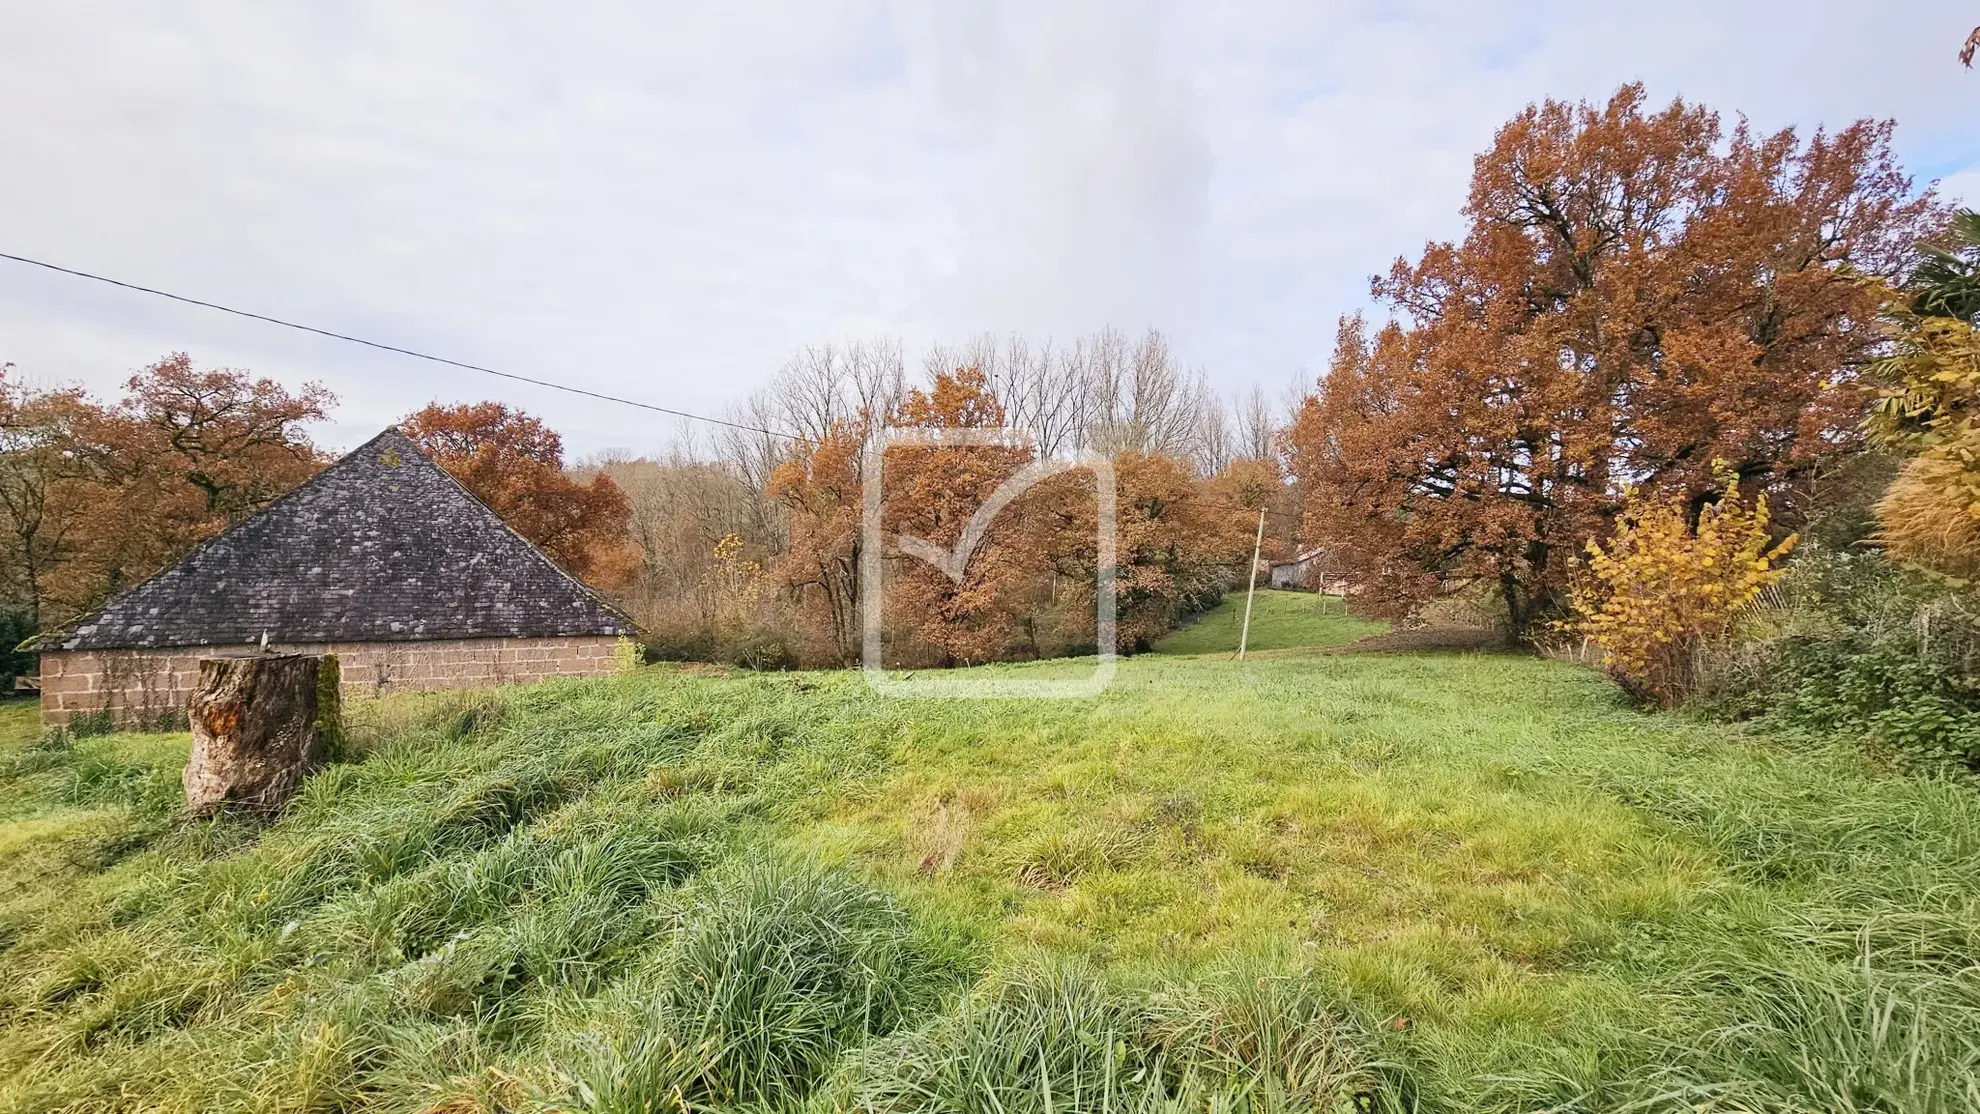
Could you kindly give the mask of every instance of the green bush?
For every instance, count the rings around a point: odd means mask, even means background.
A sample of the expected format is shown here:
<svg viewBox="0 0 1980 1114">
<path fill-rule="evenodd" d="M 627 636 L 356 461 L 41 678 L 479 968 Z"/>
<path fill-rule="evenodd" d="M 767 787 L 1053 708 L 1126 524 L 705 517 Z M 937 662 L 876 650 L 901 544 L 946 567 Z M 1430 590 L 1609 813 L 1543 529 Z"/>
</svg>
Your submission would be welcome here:
<svg viewBox="0 0 1980 1114">
<path fill-rule="evenodd" d="M 17 650 L 18 645 L 35 633 L 35 626 L 25 611 L 0 608 L 0 699 L 5 699 L 14 692 L 16 677 L 34 675 L 37 669 L 38 655 Z"/>
<path fill-rule="evenodd" d="M 649 662 L 668 661 L 691 661 L 724 664 L 760 671 L 773 671 L 799 668 L 803 659 L 789 633 L 753 626 L 721 635 L 709 628 L 674 625 L 645 630 L 644 659 Z"/>
<path fill-rule="evenodd" d="M 786 634 L 761 628 L 753 628 L 734 637 L 720 650 L 719 657 L 724 662 L 752 670 L 769 671 L 797 668 L 800 663 L 799 655 Z"/>
<path fill-rule="evenodd" d="M 1781 727 L 1855 739 L 1929 765 L 1980 771 L 1980 601 L 1968 590 L 1944 586 L 1871 552 L 1841 553 L 1827 551 L 1806 553 L 1747 621 L 1744 641 L 1725 654 L 1699 701 L 1709 710 L 1734 718 L 1758 717 Z"/>
</svg>

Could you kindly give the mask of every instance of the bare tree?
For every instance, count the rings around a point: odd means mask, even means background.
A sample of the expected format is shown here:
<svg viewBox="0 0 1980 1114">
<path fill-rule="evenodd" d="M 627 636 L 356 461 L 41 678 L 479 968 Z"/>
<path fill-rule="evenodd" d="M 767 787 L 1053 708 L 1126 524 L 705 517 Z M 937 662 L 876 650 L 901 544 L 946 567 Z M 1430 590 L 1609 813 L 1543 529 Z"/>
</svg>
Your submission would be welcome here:
<svg viewBox="0 0 1980 1114">
<path fill-rule="evenodd" d="M 731 407 L 725 416 L 731 425 L 722 427 L 715 437 L 715 454 L 752 488 L 760 491 L 767 487 L 771 473 L 789 451 L 791 440 L 778 425 L 785 415 L 773 387 L 766 387 L 750 394 Z"/>
<path fill-rule="evenodd" d="M 1061 456 L 1087 449 L 1110 453 L 1130 451 L 1166 453 L 1213 470 L 1235 450 L 1227 415 L 1211 391 L 1202 369 L 1185 369 L 1161 332 L 1152 329 L 1136 340 L 1111 327 L 1067 344 L 985 334 L 960 345 L 934 344 L 925 351 L 921 364 L 928 377 L 969 366 L 981 370 L 1005 410 L 1008 425 L 1034 436 L 1042 456 Z"/>
<path fill-rule="evenodd" d="M 790 453 L 793 439 L 816 443 L 836 426 L 874 420 L 890 411 L 906 390 L 901 342 L 896 338 L 879 338 L 806 348 L 791 357 L 764 387 L 750 394 L 728 412 L 728 419 L 743 429 L 726 427 L 716 437 L 716 454 L 752 491 L 767 491 L 771 473 Z M 759 524 L 767 529 L 781 522 L 774 504 L 759 499 Z"/>
<path fill-rule="evenodd" d="M 1198 416 L 1191 461 L 1202 475 L 1214 475 L 1222 471 L 1245 450 L 1240 427 L 1234 433 L 1232 417 L 1222 400 L 1213 395 L 1206 398 Z"/>
<path fill-rule="evenodd" d="M 1199 416 L 1210 394 L 1203 371 L 1187 371 L 1177 362 L 1164 334 L 1152 329 L 1134 343 L 1110 327 L 1093 338 L 1093 416 L 1088 439 L 1092 447 L 1103 452 L 1157 452 L 1188 459 Z"/>
<path fill-rule="evenodd" d="M 1254 383 L 1248 390 L 1239 396 L 1235 403 L 1236 436 L 1241 454 L 1251 459 L 1271 459 L 1277 456 L 1275 439 L 1284 425 L 1276 407 L 1262 386 Z"/>
<path fill-rule="evenodd" d="M 928 377 L 966 367 L 980 369 L 1005 411 L 1007 425 L 1034 437 L 1041 456 L 1063 456 L 1086 446 L 1094 397 L 1086 348 L 1082 342 L 1063 349 L 1050 339 L 1037 344 L 1015 333 L 1001 341 L 988 333 L 961 345 L 931 344 L 921 362 Z"/>
</svg>

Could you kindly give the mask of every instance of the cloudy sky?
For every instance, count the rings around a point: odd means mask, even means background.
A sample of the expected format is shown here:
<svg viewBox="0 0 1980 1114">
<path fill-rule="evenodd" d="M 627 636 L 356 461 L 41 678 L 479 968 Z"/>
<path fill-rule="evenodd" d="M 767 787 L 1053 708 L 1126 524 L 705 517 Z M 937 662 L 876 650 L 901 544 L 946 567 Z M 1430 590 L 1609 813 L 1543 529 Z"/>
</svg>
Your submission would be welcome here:
<svg viewBox="0 0 1980 1114">
<path fill-rule="evenodd" d="M 1656 4 L 986 2 L 914 4 L 859 0 L 645 4 L 329 3 L 0 4 L 0 250 L 456 358 L 715 414 L 805 344 L 889 334 L 916 345 L 994 330 L 1059 335 L 1158 326 L 1224 390 L 1280 385 L 1323 364 L 1336 315 L 1364 304 L 1367 275 L 1429 238 L 1455 235 L 1470 162 L 1501 121 L 1535 98 L 1603 98 L 1623 81 L 1644 80 L 1657 101 L 1682 94 L 1772 130 L 1892 116 L 1905 167 L 1949 196 L 1980 206 L 1980 76 L 1954 58 L 1980 11 L 1970 0 L 1919 0 L 1878 19 L 1862 2 L 1685 0 Z M 343 399 L 324 442 L 347 447 L 425 401 L 498 397 L 550 418 L 577 451 L 656 448 L 675 434 L 667 420 L 177 306 L 0 260 L 0 357 L 39 384 L 78 380 L 108 393 L 132 369 L 174 350 L 293 382 L 318 378 Z"/>
</svg>

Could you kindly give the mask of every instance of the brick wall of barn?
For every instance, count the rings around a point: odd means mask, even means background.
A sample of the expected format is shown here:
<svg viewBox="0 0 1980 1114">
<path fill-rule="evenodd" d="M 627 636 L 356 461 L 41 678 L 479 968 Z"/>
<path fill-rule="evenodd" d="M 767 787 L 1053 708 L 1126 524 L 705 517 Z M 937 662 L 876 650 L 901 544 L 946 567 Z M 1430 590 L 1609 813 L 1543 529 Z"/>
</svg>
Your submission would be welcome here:
<svg viewBox="0 0 1980 1114">
<path fill-rule="evenodd" d="M 387 695 L 394 692 L 448 690 L 537 681 L 559 676 L 600 676 L 613 672 L 616 639 L 610 635 L 562 638 L 512 638 L 270 646 L 279 650 L 337 654 L 345 697 Z M 156 650 L 55 651 L 40 654 L 41 708 L 44 726 L 63 726 L 76 716 L 109 712 L 120 726 L 172 725 L 183 729 L 186 702 L 196 684 L 200 657 L 253 650 L 253 646 L 176 648 Z"/>
</svg>

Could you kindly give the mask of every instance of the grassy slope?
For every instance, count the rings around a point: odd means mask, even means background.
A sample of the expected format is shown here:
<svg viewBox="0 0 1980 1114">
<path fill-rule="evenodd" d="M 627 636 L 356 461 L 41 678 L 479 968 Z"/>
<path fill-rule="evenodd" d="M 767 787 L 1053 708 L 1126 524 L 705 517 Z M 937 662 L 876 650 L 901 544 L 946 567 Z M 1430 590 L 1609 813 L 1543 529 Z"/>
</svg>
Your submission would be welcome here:
<svg viewBox="0 0 1980 1114">
<path fill-rule="evenodd" d="M 1146 657 L 1124 662 L 1116 688 L 1096 702 L 886 703 L 846 675 L 701 677 L 668 672 L 370 709 L 365 761 L 319 774 L 285 820 L 260 832 L 236 820 L 174 828 L 167 819 L 184 738 L 115 736 L 56 750 L 29 746 L 19 723 L 0 754 L 0 1109 L 288 1109 L 528 1106 L 537 1092 L 566 1105 L 619 1110 L 669 1098 L 696 1043 L 676 1036 L 735 1004 L 727 955 L 813 955 L 780 937 L 759 954 L 740 943 L 796 906 L 838 909 L 866 901 L 751 865 L 807 857 L 895 897 L 876 912 L 827 916 L 852 943 L 814 963 L 844 1000 L 845 970 L 900 972 L 891 1020 L 791 1024 L 820 1034 L 810 1067 L 738 1051 L 754 1067 L 701 1069 L 687 1093 L 718 1105 L 782 1095 L 829 1075 L 817 1096 L 938 1090 L 946 1048 L 1020 1048 L 1010 1003 L 959 1007 L 960 988 L 1048 957 L 1075 959 L 1122 985 L 1248 985 L 1261 973 L 1281 973 L 1334 1006 L 1358 1064 L 1381 1061 L 1382 1095 L 1439 1110 L 1605 1107 L 1668 1095 L 1646 1108 L 1965 1110 L 1980 1100 L 1980 799 L 1969 787 L 1882 775 L 1851 755 L 1787 752 L 1734 732 L 1623 710 L 1596 676 L 1558 664 L 1505 656 L 1292 655 L 1254 662 Z M 1175 1021 L 1159 994 L 1119 1028 L 1121 1047 Z M 1116 1041 L 1047 1040 L 1070 1055 Z"/>
<path fill-rule="evenodd" d="M 1253 625 L 1247 651 L 1262 651 L 1304 647 L 1326 647 L 1383 631 L 1384 625 L 1347 616 L 1343 599 L 1311 593 L 1260 589 L 1253 604 Z M 1156 652 L 1173 656 L 1236 652 L 1246 601 L 1241 593 L 1232 593 L 1213 609 L 1162 639 L 1155 646 Z"/>
</svg>

